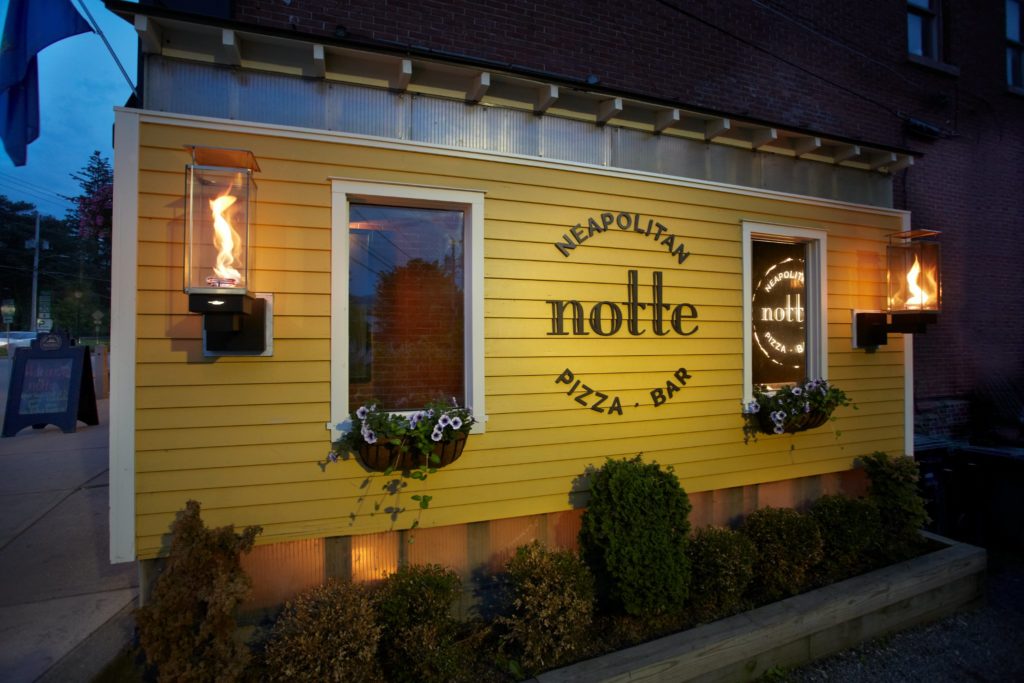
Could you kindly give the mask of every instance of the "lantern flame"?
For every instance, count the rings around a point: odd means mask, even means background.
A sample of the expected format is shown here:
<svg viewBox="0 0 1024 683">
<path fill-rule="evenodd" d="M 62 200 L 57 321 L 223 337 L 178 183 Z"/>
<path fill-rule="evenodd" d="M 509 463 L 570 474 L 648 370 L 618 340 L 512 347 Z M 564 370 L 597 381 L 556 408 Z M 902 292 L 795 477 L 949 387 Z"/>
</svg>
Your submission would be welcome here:
<svg viewBox="0 0 1024 683">
<path fill-rule="evenodd" d="M 928 301 L 928 296 L 921 288 L 919 282 L 921 271 L 921 266 L 916 255 L 914 262 L 906 277 L 909 289 L 912 295 L 906 302 L 906 306 L 919 306 L 923 307 Z"/>
<path fill-rule="evenodd" d="M 238 259 L 240 247 L 240 240 L 239 235 L 225 215 L 229 208 L 236 202 L 237 198 L 229 193 L 231 189 L 209 202 L 214 221 L 214 231 L 213 240 L 217 253 L 216 262 L 213 268 L 215 275 L 207 277 L 207 284 L 214 287 L 236 287 L 241 279 L 241 274 L 235 266 Z"/>
</svg>

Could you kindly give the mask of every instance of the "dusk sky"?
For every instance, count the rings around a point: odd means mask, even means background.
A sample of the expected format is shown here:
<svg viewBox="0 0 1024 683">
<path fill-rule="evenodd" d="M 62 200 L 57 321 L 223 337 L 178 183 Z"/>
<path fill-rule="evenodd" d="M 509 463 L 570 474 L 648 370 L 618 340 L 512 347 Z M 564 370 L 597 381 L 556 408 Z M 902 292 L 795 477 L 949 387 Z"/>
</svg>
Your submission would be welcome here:
<svg viewBox="0 0 1024 683">
<path fill-rule="evenodd" d="M 38 55 L 41 135 L 28 146 L 28 160 L 25 166 L 16 168 L 0 147 L 0 194 L 35 204 L 41 212 L 62 218 L 71 204 L 60 196 L 75 196 L 81 191 L 69 174 L 82 169 L 93 151 L 98 150 L 113 163 L 112 132 L 114 107 L 124 105 L 130 95 L 130 89 L 99 35 L 88 33 L 66 39 L 48 47 Z M 105 9 L 101 0 L 84 0 L 93 17 L 102 29 L 132 81 L 136 82 L 136 36 L 132 26 Z M 8 0 L 0 0 L 0 21 L 6 20 Z M 72 1 L 87 20 L 79 5 L 80 0 Z"/>
</svg>

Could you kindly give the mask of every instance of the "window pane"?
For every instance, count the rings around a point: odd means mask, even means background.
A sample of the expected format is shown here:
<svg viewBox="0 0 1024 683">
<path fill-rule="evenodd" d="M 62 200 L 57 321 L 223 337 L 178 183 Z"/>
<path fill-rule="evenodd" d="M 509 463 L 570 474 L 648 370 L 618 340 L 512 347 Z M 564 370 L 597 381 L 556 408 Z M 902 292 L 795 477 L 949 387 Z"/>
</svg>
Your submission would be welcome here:
<svg viewBox="0 0 1024 683">
<path fill-rule="evenodd" d="M 761 384 L 776 388 L 784 384 L 805 380 L 807 371 L 807 297 L 805 287 L 805 260 L 806 246 L 802 244 L 753 241 L 752 246 L 752 362 L 752 380 L 755 385 Z"/>
<path fill-rule="evenodd" d="M 379 407 L 391 410 L 415 409 L 430 401 L 455 399 L 465 405 L 464 368 L 464 218 L 463 211 L 353 204 L 350 208 L 349 302 L 350 306 L 349 359 L 349 405 L 355 407 L 376 400 Z"/>
<path fill-rule="evenodd" d="M 1021 43 L 1021 26 L 1020 3 L 1014 0 L 1008 0 L 1006 3 L 1006 35 L 1008 39 Z"/>
<path fill-rule="evenodd" d="M 915 55 L 924 56 L 924 47 L 925 41 L 923 33 L 924 31 L 924 21 L 922 17 L 918 15 L 910 13 L 908 16 L 908 52 Z"/>
<path fill-rule="evenodd" d="M 908 4 L 914 6 L 919 7 L 925 9 L 930 9 L 930 0 L 908 0 Z"/>
</svg>

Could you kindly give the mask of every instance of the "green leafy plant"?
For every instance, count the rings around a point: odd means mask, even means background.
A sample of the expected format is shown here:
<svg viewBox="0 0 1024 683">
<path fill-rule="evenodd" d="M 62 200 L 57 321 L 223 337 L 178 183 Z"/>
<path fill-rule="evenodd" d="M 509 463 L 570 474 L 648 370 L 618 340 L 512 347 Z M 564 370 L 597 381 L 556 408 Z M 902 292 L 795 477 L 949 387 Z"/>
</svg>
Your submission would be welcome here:
<svg viewBox="0 0 1024 683">
<path fill-rule="evenodd" d="M 377 622 L 375 601 L 371 590 L 366 585 L 331 580 L 299 595 L 294 602 L 288 603 L 276 622 L 264 652 L 263 661 L 266 679 L 277 681 L 307 681 L 367 682 L 380 680 L 377 652 L 381 629 Z"/>
<path fill-rule="evenodd" d="M 924 543 L 919 531 L 929 521 L 924 500 L 918 490 L 919 469 L 917 463 L 910 457 L 891 457 L 881 451 L 860 459 L 869 477 L 869 498 L 876 506 L 880 515 L 882 531 L 878 549 L 882 562 L 890 563 L 909 558 L 919 553 Z"/>
<path fill-rule="evenodd" d="M 746 536 L 730 529 L 715 527 L 706 527 L 697 531 L 691 539 L 686 552 L 690 560 L 692 577 L 688 609 L 695 620 L 702 622 L 712 621 L 741 611 L 745 606 L 745 594 L 753 576 L 756 549 L 752 541 Z"/>
<path fill-rule="evenodd" d="M 208 530 L 200 517 L 200 503 L 190 499 L 183 510 L 179 512 L 171 528 L 171 547 L 164 569 L 156 581 L 149 603 L 136 611 L 140 642 L 149 665 L 155 667 L 159 681 L 231 681 L 239 679 L 249 660 L 249 648 L 235 639 L 236 622 L 235 610 L 250 592 L 251 581 L 241 568 L 240 554 L 251 550 L 261 527 L 249 526 L 238 536 L 232 525 Z"/>
<path fill-rule="evenodd" d="M 753 400 L 744 405 L 744 443 L 756 438 L 759 433 L 775 434 L 792 433 L 818 426 L 829 420 L 835 420 L 832 414 L 838 407 L 854 405 L 844 391 L 822 379 L 812 379 L 801 383 L 790 385 L 771 391 L 762 385 L 755 386 L 753 390 Z"/>
<path fill-rule="evenodd" d="M 469 655 L 458 640 L 460 624 L 451 614 L 451 606 L 461 593 L 461 581 L 453 571 L 438 565 L 405 566 L 387 578 L 382 586 L 378 612 L 381 626 L 380 657 L 389 681 L 419 683 L 452 681 L 465 668 Z"/>
<path fill-rule="evenodd" d="M 752 541 L 757 551 L 753 577 L 750 585 L 749 594 L 756 604 L 772 602 L 798 593 L 808 586 L 810 572 L 821 559 L 823 544 L 818 526 L 813 519 L 792 509 L 766 507 L 751 513 L 738 530 Z"/>
<path fill-rule="evenodd" d="M 569 663 L 583 651 L 592 622 L 595 596 L 593 578 L 577 554 L 569 551 L 552 551 L 535 542 L 518 549 L 507 565 L 510 594 L 509 615 L 498 620 L 507 629 L 501 638 L 500 651 L 521 666 L 520 672 L 532 673 Z"/>
<path fill-rule="evenodd" d="M 816 584 L 823 585 L 854 576 L 870 569 L 874 563 L 872 555 L 879 542 L 881 529 L 880 516 L 876 505 L 867 499 L 854 499 L 836 495 L 827 495 L 821 497 L 812 504 L 808 512 L 818 525 L 823 543 L 823 558 L 814 571 Z"/>
<path fill-rule="evenodd" d="M 594 575 L 599 599 L 606 608 L 623 610 L 629 615 L 648 616 L 679 610 L 688 595 L 690 579 L 689 561 L 685 552 L 689 528 L 690 501 L 671 468 L 663 470 L 657 463 L 644 464 L 639 455 L 633 459 L 609 460 L 591 476 L 590 502 L 583 516 L 579 540 L 583 558 Z"/>
</svg>

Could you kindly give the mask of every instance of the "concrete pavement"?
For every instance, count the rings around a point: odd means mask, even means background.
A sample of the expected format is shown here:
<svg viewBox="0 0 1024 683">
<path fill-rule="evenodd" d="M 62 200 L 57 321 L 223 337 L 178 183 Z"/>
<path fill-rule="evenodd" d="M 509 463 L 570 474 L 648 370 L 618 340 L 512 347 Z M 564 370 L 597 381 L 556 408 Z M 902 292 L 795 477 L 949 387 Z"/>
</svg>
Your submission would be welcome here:
<svg viewBox="0 0 1024 683">
<path fill-rule="evenodd" d="M 0 680 L 7 682 L 47 680 L 88 681 L 113 658 L 131 635 L 131 612 L 139 590 L 135 563 L 111 565 L 108 558 L 108 401 L 100 400 L 100 426 L 79 426 L 77 433 L 65 434 L 52 425 L 42 430 L 26 429 L 14 437 L 0 439 L 0 584 Z M 9 363 L 0 364 L 0 419 L 5 401 Z"/>
</svg>

